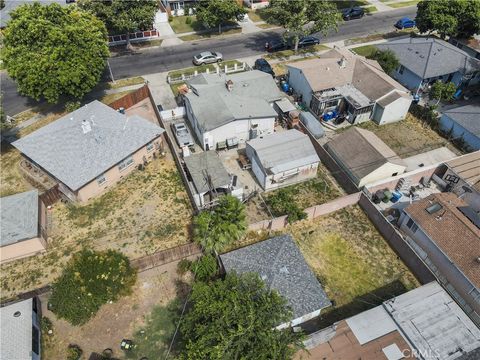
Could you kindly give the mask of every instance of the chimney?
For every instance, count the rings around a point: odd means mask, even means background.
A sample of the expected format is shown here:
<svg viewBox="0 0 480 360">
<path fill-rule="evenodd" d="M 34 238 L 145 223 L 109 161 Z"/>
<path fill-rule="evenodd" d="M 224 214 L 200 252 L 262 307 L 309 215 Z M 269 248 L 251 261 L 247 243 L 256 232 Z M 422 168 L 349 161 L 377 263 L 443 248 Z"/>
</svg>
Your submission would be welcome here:
<svg viewBox="0 0 480 360">
<path fill-rule="evenodd" d="M 345 57 L 342 57 L 339 63 L 340 67 L 341 69 L 342 67 L 342 69 L 346 67 L 347 63 L 347 61 Z"/>
<path fill-rule="evenodd" d="M 119 113 L 124 114 L 125 114 L 125 108 L 124 107 L 120 107 L 118 110 Z"/>
<path fill-rule="evenodd" d="M 85 134 L 89 133 L 92 129 L 90 124 L 88 120 L 83 120 L 81 125 L 83 133 Z"/>
<path fill-rule="evenodd" d="M 232 80 L 228 80 L 227 82 L 226 80 L 226 87 L 229 92 L 231 92 L 233 89 L 233 82 Z"/>
</svg>

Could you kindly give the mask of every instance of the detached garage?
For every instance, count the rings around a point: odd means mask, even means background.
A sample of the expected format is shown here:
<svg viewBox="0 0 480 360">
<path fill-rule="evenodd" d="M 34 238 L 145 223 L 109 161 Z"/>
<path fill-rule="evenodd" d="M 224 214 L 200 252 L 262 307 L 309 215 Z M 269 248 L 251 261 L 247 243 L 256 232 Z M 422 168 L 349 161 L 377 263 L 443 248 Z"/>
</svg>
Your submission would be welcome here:
<svg viewBox="0 0 480 360">
<path fill-rule="evenodd" d="M 380 125 L 393 122 L 398 121 L 405 118 L 407 114 L 412 100 L 410 96 L 404 93 L 400 93 L 395 91 L 379 99 L 376 103 L 373 111 L 372 120 Z"/>
</svg>

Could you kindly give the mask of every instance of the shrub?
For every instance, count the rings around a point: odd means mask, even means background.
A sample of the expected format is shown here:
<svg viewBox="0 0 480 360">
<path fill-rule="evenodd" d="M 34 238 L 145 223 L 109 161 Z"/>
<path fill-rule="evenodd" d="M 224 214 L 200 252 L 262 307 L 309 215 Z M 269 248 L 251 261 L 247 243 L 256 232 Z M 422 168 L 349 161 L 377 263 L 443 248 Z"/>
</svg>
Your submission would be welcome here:
<svg viewBox="0 0 480 360">
<path fill-rule="evenodd" d="M 69 113 L 74 111 L 80 107 L 80 102 L 78 101 L 70 101 L 65 104 L 65 111 Z"/>
<path fill-rule="evenodd" d="M 192 264 L 191 269 L 195 275 L 197 280 L 205 282 L 214 279 L 218 272 L 218 264 L 216 259 L 212 254 L 208 254 L 203 256 L 197 260 Z"/>
<path fill-rule="evenodd" d="M 274 194 L 267 197 L 267 203 L 271 210 L 274 216 L 280 216 L 287 215 L 287 219 L 290 224 L 296 221 L 306 219 L 307 215 L 297 204 L 294 199 L 294 196 L 299 192 L 293 188 L 285 188 L 279 190 Z"/>
<path fill-rule="evenodd" d="M 183 275 L 188 271 L 190 270 L 192 262 L 190 260 L 186 259 L 183 259 L 179 261 L 177 265 L 177 274 L 182 275 Z"/>
<path fill-rule="evenodd" d="M 83 353 L 82 349 L 77 345 L 73 345 L 71 343 L 68 347 L 67 354 L 67 360 L 76 360 L 80 359 L 80 358 Z"/>
<path fill-rule="evenodd" d="M 187 15 L 185 22 L 187 24 L 191 24 L 192 23 L 192 19 L 188 16 Z"/>
<path fill-rule="evenodd" d="M 173 20 L 173 16 L 169 16 L 168 19 L 169 22 L 172 22 Z"/>
<path fill-rule="evenodd" d="M 104 304 L 110 301 L 115 301 L 121 296 L 129 294 L 136 280 L 136 271 L 130 267 L 128 258 L 121 253 L 111 250 L 100 252 L 96 252 L 89 250 L 83 250 L 73 256 L 58 279 L 54 282 L 50 299 L 52 310 L 58 317 L 66 320 L 75 325 L 85 324 L 100 308 Z"/>
</svg>

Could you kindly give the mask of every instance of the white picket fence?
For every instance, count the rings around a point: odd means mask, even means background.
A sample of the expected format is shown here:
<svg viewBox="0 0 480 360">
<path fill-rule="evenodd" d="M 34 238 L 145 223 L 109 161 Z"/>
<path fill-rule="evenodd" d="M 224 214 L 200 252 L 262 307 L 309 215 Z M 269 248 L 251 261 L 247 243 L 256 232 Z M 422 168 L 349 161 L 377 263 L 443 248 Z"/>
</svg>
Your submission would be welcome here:
<svg viewBox="0 0 480 360">
<path fill-rule="evenodd" d="M 176 108 L 168 110 L 161 111 L 160 113 L 161 119 L 165 121 L 169 121 L 179 119 L 184 117 L 186 113 L 185 111 L 185 107 L 176 107 Z"/>
<path fill-rule="evenodd" d="M 167 76 L 167 80 L 169 84 L 172 84 L 184 82 L 202 73 L 217 73 L 215 74 L 226 73 L 224 74 L 246 71 L 252 69 L 245 63 L 240 64 L 235 63 L 233 66 L 229 66 L 225 65 L 216 67 L 215 71 L 211 71 L 208 68 L 203 72 L 195 70 L 193 74 L 189 73 L 190 74 L 181 74 L 177 76 L 173 77 L 171 76 Z"/>
</svg>

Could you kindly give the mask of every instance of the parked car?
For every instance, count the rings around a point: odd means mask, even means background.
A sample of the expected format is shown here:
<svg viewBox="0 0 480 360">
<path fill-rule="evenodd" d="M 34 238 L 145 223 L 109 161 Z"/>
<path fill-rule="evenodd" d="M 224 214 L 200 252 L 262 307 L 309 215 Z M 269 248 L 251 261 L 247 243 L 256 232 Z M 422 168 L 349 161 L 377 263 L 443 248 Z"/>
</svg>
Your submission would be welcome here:
<svg viewBox="0 0 480 360">
<path fill-rule="evenodd" d="M 253 67 L 255 69 L 272 75 L 272 77 L 275 77 L 275 74 L 271 66 L 268 62 L 268 61 L 262 58 L 260 58 L 256 60 Z"/>
<path fill-rule="evenodd" d="M 287 49 L 287 44 L 282 40 L 272 40 L 274 41 L 267 42 L 265 45 L 265 49 L 269 52 L 273 52 Z"/>
<path fill-rule="evenodd" d="M 399 29 L 412 28 L 416 26 L 416 22 L 407 17 L 404 17 L 397 21 L 394 26 Z"/>
<path fill-rule="evenodd" d="M 223 57 L 221 53 L 217 52 L 215 52 L 205 51 L 193 57 L 193 63 L 196 65 L 201 65 L 211 63 L 219 62 L 223 61 Z"/>
<path fill-rule="evenodd" d="M 306 36 L 302 38 L 299 41 L 298 47 L 301 48 L 316 45 L 320 43 L 320 39 L 317 38 L 313 36 Z M 293 45 L 292 47 L 295 45 L 293 44 L 291 45 Z"/>
<path fill-rule="evenodd" d="M 362 18 L 365 14 L 365 12 L 363 8 L 359 7 L 351 7 L 353 8 L 349 8 L 342 11 L 342 16 L 345 21 L 351 20 L 354 19 L 358 19 Z"/>
<path fill-rule="evenodd" d="M 184 122 L 179 122 L 181 123 L 172 124 L 172 130 L 179 146 L 182 147 L 187 146 L 193 146 L 194 144 L 193 139 L 189 131 Z"/>
</svg>

